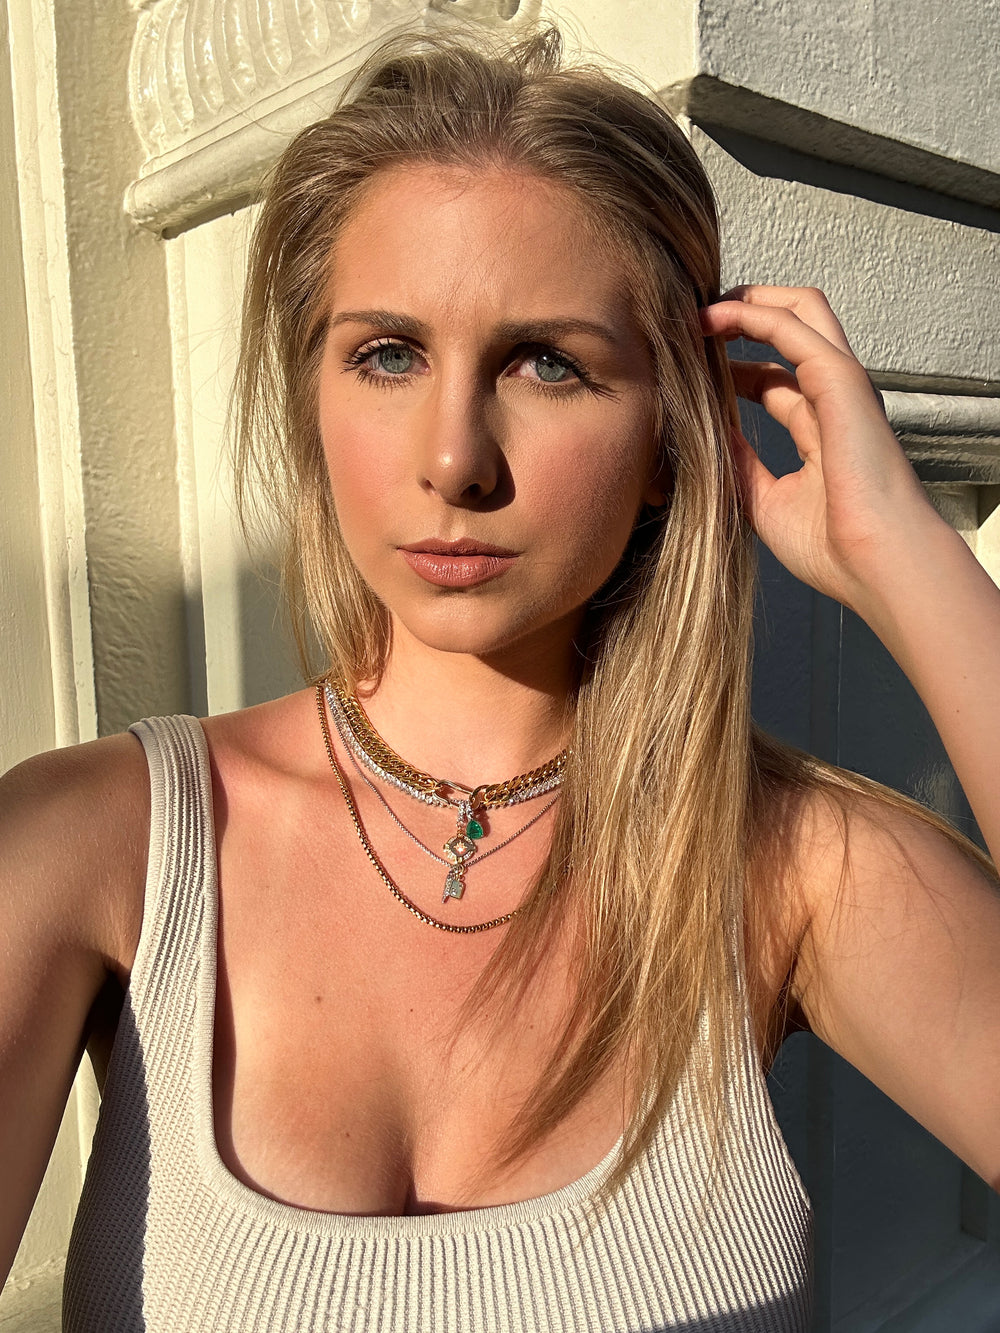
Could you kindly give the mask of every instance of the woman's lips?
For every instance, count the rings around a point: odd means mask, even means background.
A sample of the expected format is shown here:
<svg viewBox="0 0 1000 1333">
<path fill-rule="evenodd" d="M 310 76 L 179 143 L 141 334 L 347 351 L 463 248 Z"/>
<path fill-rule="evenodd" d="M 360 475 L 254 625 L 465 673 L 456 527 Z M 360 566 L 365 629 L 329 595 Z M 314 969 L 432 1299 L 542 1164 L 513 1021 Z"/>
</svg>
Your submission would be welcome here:
<svg viewBox="0 0 1000 1333">
<path fill-rule="evenodd" d="M 490 544 L 464 539 L 449 542 L 436 539 L 426 539 L 399 549 L 405 561 L 419 575 L 427 581 L 438 586 L 461 588 L 471 587 L 491 580 L 503 574 L 517 560 L 516 552 Z"/>
<path fill-rule="evenodd" d="M 487 582 L 500 576 L 513 565 L 517 557 L 513 555 L 499 555 L 482 552 L 474 553 L 449 553 L 441 551 L 422 551 L 400 548 L 401 554 L 411 569 L 428 582 L 442 587 L 466 588 Z"/>
</svg>

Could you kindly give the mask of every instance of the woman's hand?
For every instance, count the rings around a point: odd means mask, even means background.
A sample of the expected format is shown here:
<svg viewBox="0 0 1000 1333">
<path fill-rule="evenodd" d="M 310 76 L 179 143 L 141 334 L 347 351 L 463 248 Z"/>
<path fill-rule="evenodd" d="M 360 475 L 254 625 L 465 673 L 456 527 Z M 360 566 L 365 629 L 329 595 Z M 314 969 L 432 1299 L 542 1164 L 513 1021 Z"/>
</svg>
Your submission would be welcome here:
<svg viewBox="0 0 1000 1333">
<path fill-rule="evenodd" d="M 763 541 L 796 576 L 861 613 L 905 671 L 932 716 L 995 860 L 1000 864 L 1000 791 L 996 780 L 1000 735 L 1000 592 L 960 537 L 936 515 L 887 422 L 881 403 L 822 293 L 807 289 L 741 286 L 701 312 L 704 333 L 770 344 L 794 366 L 794 375 L 775 364 L 734 363 L 736 391 L 761 405 L 791 433 L 804 466 L 776 479 L 738 433 L 734 440 L 751 521 Z M 995 961 L 1000 943 L 1000 900 L 995 887 L 957 848 L 913 818 L 873 801 L 852 814 L 850 858 L 829 855 L 843 833 L 824 802 L 816 801 L 804 843 L 808 857 L 797 870 L 808 921 L 791 988 L 813 1030 L 874 1081 L 1000 1190 L 1000 981 Z"/>
<path fill-rule="evenodd" d="M 996 779 L 996 757 L 1000 749 L 1000 592 L 961 538 L 935 513 L 887 422 L 878 397 L 822 293 L 809 289 L 740 287 L 700 313 L 706 336 L 743 337 L 774 346 L 795 368 L 795 375 L 774 364 L 736 363 L 733 368 L 739 394 L 758 402 L 791 433 L 804 466 L 796 472 L 775 479 L 741 435 L 734 437 L 750 518 L 762 540 L 796 576 L 860 613 L 896 659 L 920 695 L 941 736 L 994 859 L 1000 863 L 1000 795 Z"/>
<path fill-rule="evenodd" d="M 881 402 L 822 292 L 813 289 L 741 285 L 700 312 L 705 336 L 742 337 L 772 346 L 795 367 L 795 374 L 772 362 L 732 362 L 738 395 L 759 403 L 790 433 L 804 466 L 785 476 L 774 477 L 741 434 L 733 433 L 749 516 L 757 533 L 772 552 L 796 577 L 863 614 L 867 596 L 891 570 L 901 544 L 919 542 L 924 529 L 943 525 L 929 503 L 886 418 Z"/>
</svg>

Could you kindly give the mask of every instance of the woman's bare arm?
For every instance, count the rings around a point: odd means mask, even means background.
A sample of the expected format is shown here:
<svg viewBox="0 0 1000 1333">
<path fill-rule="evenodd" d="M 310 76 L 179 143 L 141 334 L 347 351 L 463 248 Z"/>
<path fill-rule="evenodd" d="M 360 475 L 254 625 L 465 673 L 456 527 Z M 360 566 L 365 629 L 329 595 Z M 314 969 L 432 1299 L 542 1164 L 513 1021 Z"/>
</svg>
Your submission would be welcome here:
<svg viewBox="0 0 1000 1333">
<path fill-rule="evenodd" d="M 0 1181 L 0 1282 L 9 1271 L 49 1157 L 84 1043 L 88 1014 L 108 975 L 130 964 L 141 919 L 149 802 L 145 760 L 137 740 L 121 736 L 47 754 L 25 762 L 0 779 Z"/>
<path fill-rule="evenodd" d="M 794 366 L 794 374 L 776 364 L 734 363 L 738 391 L 763 405 L 792 435 L 804 466 L 784 477 L 773 476 L 739 435 L 733 439 L 750 517 L 761 538 L 794 575 L 856 611 L 875 630 L 915 686 L 935 723 L 995 861 L 1000 857 L 1000 592 L 960 538 L 932 509 L 889 426 L 877 396 L 823 295 L 815 290 L 743 286 L 702 312 L 704 332 L 728 338 L 743 336 L 774 346 Z M 1000 1189 L 1000 899 L 994 885 L 959 848 L 918 819 L 872 801 L 860 802 L 849 821 L 847 863 L 834 813 L 816 798 L 803 828 L 801 882 L 806 927 L 792 990 L 812 1028 Z"/>
<path fill-rule="evenodd" d="M 791 997 L 813 1032 L 850 1062 L 993 1186 L 1000 1191 L 1000 889 L 952 841 L 917 817 L 883 805 L 875 799 L 854 797 L 846 819 L 827 796 L 812 796 L 803 819 L 795 878 L 806 924 L 791 981 Z"/>
</svg>

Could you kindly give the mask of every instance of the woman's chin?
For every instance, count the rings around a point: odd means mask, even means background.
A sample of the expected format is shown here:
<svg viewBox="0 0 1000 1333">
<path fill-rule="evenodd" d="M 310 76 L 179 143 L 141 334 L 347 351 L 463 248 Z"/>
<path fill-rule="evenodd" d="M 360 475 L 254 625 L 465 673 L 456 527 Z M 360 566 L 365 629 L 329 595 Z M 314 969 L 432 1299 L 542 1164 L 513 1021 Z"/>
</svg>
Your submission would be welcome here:
<svg viewBox="0 0 1000 1333">
<path fill-rule="evenodd" d="M 405 637 L 431 651 L 491 659 L 522 653 L 529 644 L 541 650 L 544 640 L 548 653 L 563 646 L 568 653 L 572 637 L 567 631 L 566 614 L 549 618 L 539 614 L 515 616 L 497 614 L 493 608 L 467 604 L 438 609 L 431 615 L 393 615 L 393 620 L 403 631 Z M 574 624 L 579 613 L 573 613 Z"/>
</svg>

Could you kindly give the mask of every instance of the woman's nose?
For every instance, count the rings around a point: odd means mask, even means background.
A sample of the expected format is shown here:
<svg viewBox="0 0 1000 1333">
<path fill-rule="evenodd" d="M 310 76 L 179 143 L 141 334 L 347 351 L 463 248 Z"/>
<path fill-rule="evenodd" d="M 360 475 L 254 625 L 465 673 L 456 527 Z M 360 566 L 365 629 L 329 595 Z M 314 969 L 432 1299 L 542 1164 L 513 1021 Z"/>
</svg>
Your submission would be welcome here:
<svg viewBox="0 0 1000 1333">
<path fill-rule="evenodd" d="M 450 505 L 478 505 L 494 496 L 498 489 L 503 471 L 503 456 L 484 394 L 471 388 L 443 386 L 428 402 L 421 428 L 423 438 L 419 462 L 421 486 Z"/>
</svg>

